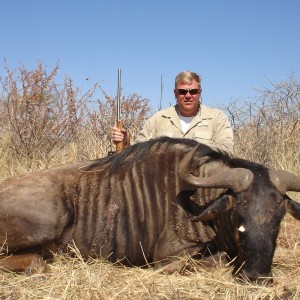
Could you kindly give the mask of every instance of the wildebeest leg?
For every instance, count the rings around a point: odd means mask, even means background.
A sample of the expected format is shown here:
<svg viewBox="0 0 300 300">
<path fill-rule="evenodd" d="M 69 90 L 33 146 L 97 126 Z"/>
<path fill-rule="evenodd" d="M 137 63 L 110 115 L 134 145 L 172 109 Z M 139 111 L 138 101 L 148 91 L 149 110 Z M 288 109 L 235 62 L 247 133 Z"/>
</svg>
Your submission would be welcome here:
<svg viewBox="0 0 300 300">
<path fill-rule="evenodd" d="M 216 252 L 218 253 L 208 255 L 206 256 L 199 257 L 195 257 L 196 259 L 200 259 L 200 260 L 199 264 L 204 267 L 209 267 L 207 268 L 219 266 L 224 266 L 230 262 L 230 259 L 226 252 Z"/>
<path fill-rule="evenodd" d="M 182 261 L 178 259 L 176 260 L 171 262 L 164 266 L 159 268 L 159 266 L 157 271 L 160 273 L 168 275 L 173 274 L 176 272 L 181 273 L 187 268 L 187 265 Z M 159 265 L 156 265 L 156 269 L 157 267 Z"/>
<path fill-rule="evenodd" d="M 42 258 L 40 255 L 36 254 L 23 254 L 21 255 L 17 255 L 5 257 L 1 257 L 0 262 L 0 267 L 5 270 L 7 271 L 18 272 L 25 272 L 29 274 L 33 274 L 44 273 L 49 271 L 49 268 L 47 264 Z"/>
<path fill-rule="evenodd" d="M 191 272 L 195 270 L 195 266 L 197 265 L 201 267 L 209 268 L 219 266 L 225 266 L 228 262 L 229 264 L 229 259 L 228 255 L 224 252 L 217 252 L 217 253 L 206 256 L 201 255 L 201 256 L 197 255 L 191 258 L 193 258 L 198 262 L 195 264 L 190 260 L 181 259 L 179 258 L 163 266 L 158 269 L 158 272 L 164 274 L 172 274 L 176 272 L 180 273 L 184 273 L 186 271 L 191 271 Z"/>
<path fill-rule="evenodd" d="M 166 274 L 171 274 L 176 272 L 180 273 L 184 270 L 188 269 L 187 261 L 181 259 L 181 257 L 186 256 L 192 257 L 199 252 L 199 245 L 195 244 L 194 242 L 190 242 L 185 240 L 179 239 L 175 236 L 168 239 L 166 235 L 161 235 L 158 241 L 154 251 L 153 260 L 155 262 L 154 267 L 156 269 L 160 272 Z M 168 240 L 172 240 L 172 243 L 167 242 Z"/>
</svg>

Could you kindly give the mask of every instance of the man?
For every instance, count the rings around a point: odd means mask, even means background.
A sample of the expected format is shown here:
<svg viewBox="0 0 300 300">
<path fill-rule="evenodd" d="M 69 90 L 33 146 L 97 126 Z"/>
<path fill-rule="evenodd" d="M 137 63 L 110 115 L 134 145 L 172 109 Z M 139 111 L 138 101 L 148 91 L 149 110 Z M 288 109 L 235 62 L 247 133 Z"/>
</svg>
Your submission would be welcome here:
<svg viewBox="0 0 300 300">
<path fill-rule="evenodd" d="M 175 106 L 157 112 L 145 122 L 143 129 L 139 133 L 135 142 L 140 142 L 161 136 L 167 136 L 177 138 L 190 138 L 207 145 L 213 148 L 225 151 L 231 154 L 233 150 L 233 132 L 229 121 L 224 112 L 218 109 L 207 107 L 201 103 L 201 79 L 198 74 L 189 71 L 185 71 L 178 74 L 175 79 L 175 85 L 174 92 L 177 103 Z M 115 143 L 122 141 L 126 133 L 125 129 L 120 130 L 116 127 L 113 127 L 112 140 Z"/>
</svg>

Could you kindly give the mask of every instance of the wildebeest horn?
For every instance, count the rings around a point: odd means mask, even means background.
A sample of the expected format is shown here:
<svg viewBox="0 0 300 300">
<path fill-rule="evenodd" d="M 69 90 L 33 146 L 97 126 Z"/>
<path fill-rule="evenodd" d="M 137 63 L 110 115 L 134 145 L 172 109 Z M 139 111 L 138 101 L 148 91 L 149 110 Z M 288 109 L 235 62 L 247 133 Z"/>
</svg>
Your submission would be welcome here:
<svg viewBox="0 0 300 300">
<path fill-rule="evenodd" d="M 197 146 L 195 148 L 188 152 L 185 157 L 181 161 L 177 170 L 179 175 L 182 180 L 192 185 L 197 187 L 210 188 L 231 188 L 234 192 L 238 193 L 246 190 L 252 182 L 253 178 L 253 174 L 250 170 L 242 168 L 233 168 L 218 172 L 214 175 L 207 177 L 197 177 L 189 173 L 189 167 L 192 161 L 194 155 L 197 150 Z"/>
<path fill-rule="evenodd" d="M 300 190 L 300 176 L 297 176 L 287 171 L 283 170 L 270 170 L 269 173 L 270 178 L 272 182 L 280 193 L 285 195 L 287 191 L 292 191 L 299 192 Z"/>
</svg>

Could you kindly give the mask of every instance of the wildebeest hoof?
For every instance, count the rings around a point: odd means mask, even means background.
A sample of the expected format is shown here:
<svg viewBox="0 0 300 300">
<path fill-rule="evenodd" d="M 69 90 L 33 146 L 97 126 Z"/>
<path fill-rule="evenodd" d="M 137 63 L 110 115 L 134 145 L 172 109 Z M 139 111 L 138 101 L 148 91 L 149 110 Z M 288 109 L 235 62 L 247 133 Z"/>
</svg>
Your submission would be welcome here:
<svg viewBox="0 0 300 300">
<path fill-rule="evenodd" d="M 16 272 L 24 272 L 27 274 L 38 274 L 45 273 L 50 271 L 50 269 L 46 262 L 44 261 L 40 255 L 36 254 L 24 254 L 20 255 L 16 255 L 7 257 L 5 257 L 0 261 L 0 265 L 4 270 Z"/>
<path fill-rule="evenodd" d="M 181 260 L 177 260 L 179 261 L 174 261 L 158 269 L 157 268 L 157 272 L 162 274 L 169 275 L 176 273 L 184 274 L 185 272 L 186 271 L 190 269 L 188 262 Z"/>
<path fill-rule="evenodd" d="M 26 267 L 25 273 L 30 275 L 35 274 L 37 274 L 46 273 L 50 271 L 50 269 L 46 262 L 43 260 L 41 256 L 33 254 L 32 257 L 31 261 L 27 268 Z"/>
</svg>

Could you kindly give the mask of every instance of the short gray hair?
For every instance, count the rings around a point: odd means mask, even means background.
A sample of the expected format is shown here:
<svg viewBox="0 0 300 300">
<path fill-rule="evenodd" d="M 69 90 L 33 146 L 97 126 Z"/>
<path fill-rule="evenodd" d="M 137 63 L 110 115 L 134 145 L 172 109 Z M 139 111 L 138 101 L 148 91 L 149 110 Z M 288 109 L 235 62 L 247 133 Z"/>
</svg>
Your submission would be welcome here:
<svg viewBox="0 0 300 300">
<path fill-rule="evenodd" d="M 194 80 L 199 84 L 199 88 L 201 88 L 201 77 L 197 74 L 193 72 L 189 71 L 183 71 L 178 74 L 175 79 L 175 88 L 177 88 L 178 84 L 183 83 L 191 83 L 193 79 Z"/>
</svg>

